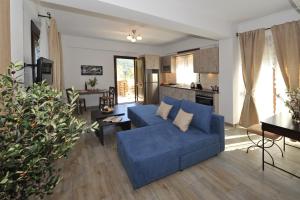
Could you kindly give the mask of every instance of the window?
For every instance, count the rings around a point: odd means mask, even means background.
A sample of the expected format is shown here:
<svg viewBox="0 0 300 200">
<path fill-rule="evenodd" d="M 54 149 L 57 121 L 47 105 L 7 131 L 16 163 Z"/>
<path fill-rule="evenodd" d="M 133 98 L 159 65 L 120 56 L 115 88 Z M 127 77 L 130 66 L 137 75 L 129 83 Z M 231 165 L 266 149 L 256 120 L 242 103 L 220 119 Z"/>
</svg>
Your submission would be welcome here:
<svg viewBox="0 0 300 200">
<path fill-rule="evenodd" d="M 190 55 L 178 56 L 176 58 L 176 82 L 179 84 L 189 85 L 193 82 L 197 82 L 197 77 L 198 77 L 196 73 L 194 73 L 193 66 L 193 56 L 192 54 L 188 54 Z"/>
<path fill-rule="evenodd" d="M 256 84 L 254 92 L 254 98 L 260 121 L 261 120 L 265 119 L 275 114 L 286 111 L 286 107 L 285 107 L 282 99 L 276 96 L 279 95 L 283 98 L 286 98 L 286 86 L 284 82 L 280 68 L 277 59 L 273 39 L 272 34 L 270 30 L 266 31 L 265 48 L 261 67 Z"/>
</svg>

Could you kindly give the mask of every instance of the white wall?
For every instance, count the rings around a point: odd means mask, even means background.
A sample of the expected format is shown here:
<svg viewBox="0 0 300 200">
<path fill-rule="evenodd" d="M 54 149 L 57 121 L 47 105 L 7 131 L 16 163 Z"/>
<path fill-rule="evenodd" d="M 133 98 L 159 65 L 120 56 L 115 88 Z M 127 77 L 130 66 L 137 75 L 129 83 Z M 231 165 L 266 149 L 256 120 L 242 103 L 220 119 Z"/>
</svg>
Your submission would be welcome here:
<svg viewBox="0 0 300 200">
<path fill-rule="evenodd" d="M 77 89 L 84 89 L 84 85 L 85 81 L 95 76 L 81 76 L 81 72 L 80 69 L 81 65 L 98 65 L 103 66 L 103 76 L 97 76 L 98 82 L 96 88 L 104 89 L 108 89 L 109 86 L 114 86 L 114 55 L 125 56 L 132 56 L 136 57 L 145 54 L 155 54 L 160 55 L 162 50 L 158 47 L 146 45 L 137 44 L 133 44 L 128 42 L 120 42 L 105 40 L 71 36 L 69 35 L 63 35 L 62 40 L 64 68 L 64 80 L 65 88 L 73 87 Z M 87 106 L 98 106 L 98 97 L 94 96 L 86 96 Z"/>
<path fill-rule="evenodd" d="M 235 114 L 236 108 L 237 103 L 235 98 L 237 94 L 237 83 L 236 83 L 238 72 L 236 54 L 237 56 L 237 40 L 234 36 L 233 38 L 224 39 L 219 41 L 219 85 L 220 89 L 219 90 L 220 94 L 219 95 L 219 113 L 225 117 L 225 122 L 232 124 L 236 124 L 236 118 Z"/>
<path fill-rule="evenodd" d="M 10 16 L 11 24 L 10 28 L 11 36 L 11 58 L 12 62 L 13 62 L 23 61 L 23 1 L 17 0 L 10 0 Z"/>
</svg>

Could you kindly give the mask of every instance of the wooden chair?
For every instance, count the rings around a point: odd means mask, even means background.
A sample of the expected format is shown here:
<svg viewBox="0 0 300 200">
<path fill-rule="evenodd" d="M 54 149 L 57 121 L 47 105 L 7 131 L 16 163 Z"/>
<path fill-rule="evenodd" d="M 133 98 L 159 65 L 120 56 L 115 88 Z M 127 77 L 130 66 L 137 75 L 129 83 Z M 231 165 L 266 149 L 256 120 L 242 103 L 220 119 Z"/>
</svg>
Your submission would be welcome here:
<svg viewBox="0 0 300 200">
<path fill-rule="evenodd" d="M 77 103 L 76 101 L 76 106 L 78 114 L 82 114 L 82 109 L 83 107 L 85 111 L 87 110 L 86 107 L 86 102 L 84 98 L 78 98 Z M 66 91 L 66 92 L 68 103 L 71 103 L 70 93 L 72 90 L 71 88 L 67 88 Z"/>
<path fill-rule="evenodd" d="M 265 139 L 264 144 L 264 148 L 265 152 L 269 155 L 272 160 L 273 166 L 274 164 L 274 160 L 271 154 L 266 149 L 273 147 L 274 145 L 278 147 L 281 152 L 282 158 L 283 156 L 283 151 L 281 148 L 276 142 L 281 140 L 282 138 L 285 139 L 285 138 L 273 133 L 265 131 L 264 134 Z M 260 124 L 256 124 L 247 128 L 247 135 L 249 139 L 253 144 L 247 148 L 247 154 L 250 148 L 252 148 L 257 147 L 262 148 L 262 139 L 261 139 L 257 142 L 253 141 L 251 138 L 249 133 L 252 133 L 257 135 L 262 136 L 262 131 L 261 126 Z M 285 141 L 284 142 L 285 144 Z M 285 148 L 284 149 L 285 151 Z"/>
<path fill-rule="evenodd" d="M 99 109 L 101 109 L 105 106 L 113 107 L 115 104 L 115 87 L 109 87 L 109 89 L 108 93 L 104 94 L 103 96 L 99 97 Z"/>
</svg>

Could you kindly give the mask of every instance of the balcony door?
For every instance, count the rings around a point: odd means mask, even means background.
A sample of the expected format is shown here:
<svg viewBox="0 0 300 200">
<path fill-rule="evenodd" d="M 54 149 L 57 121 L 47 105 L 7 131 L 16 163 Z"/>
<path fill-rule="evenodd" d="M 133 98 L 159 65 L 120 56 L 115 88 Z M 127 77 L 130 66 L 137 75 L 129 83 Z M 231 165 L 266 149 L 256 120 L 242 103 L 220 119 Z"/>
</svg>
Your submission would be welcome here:
<svg viewBox="0 0 300 200">
<path fill-rule="evenodd" d="M 136 84 L 135 79 L 135 57 L 119 56 L 114 56 L 115 72 L 115 81 L 116 95 L 116 99 L 118 104 L 127 103 L 131 103 L 136 101 L 136 97 L 135 84 Z"/>
</svg>

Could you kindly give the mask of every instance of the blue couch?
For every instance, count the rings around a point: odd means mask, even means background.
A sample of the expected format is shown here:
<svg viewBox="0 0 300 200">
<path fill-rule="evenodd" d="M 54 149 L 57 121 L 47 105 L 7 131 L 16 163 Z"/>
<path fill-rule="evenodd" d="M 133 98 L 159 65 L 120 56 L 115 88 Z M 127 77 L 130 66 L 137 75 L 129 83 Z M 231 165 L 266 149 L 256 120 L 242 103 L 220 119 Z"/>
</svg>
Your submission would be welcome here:
<svg viewBox="0 0 300 200">
<path fill-rule="evenodd" d="M 157 108 L 155 105 L 141 105 L 128 108 L 128 116 L 134 125 L 139 128 L 117 133 L 117 147 L 119 156 L 134 188 L 136 189 L 158 179 L 184 169 L 216 155 L 224 150 L 224 117 L 212 113 L 212 107 L 203 105 L 184 100 L 177 100 L 166 96 L 163 101 L 174 106 L 168 115 L 168 120 L 164 120 L 160 117 L 155 115 Z M 193 119 L 187 132 L 182 133 L 172 122 L 180 108 L 186 111 L 194 114 Z"/>
</svg>

